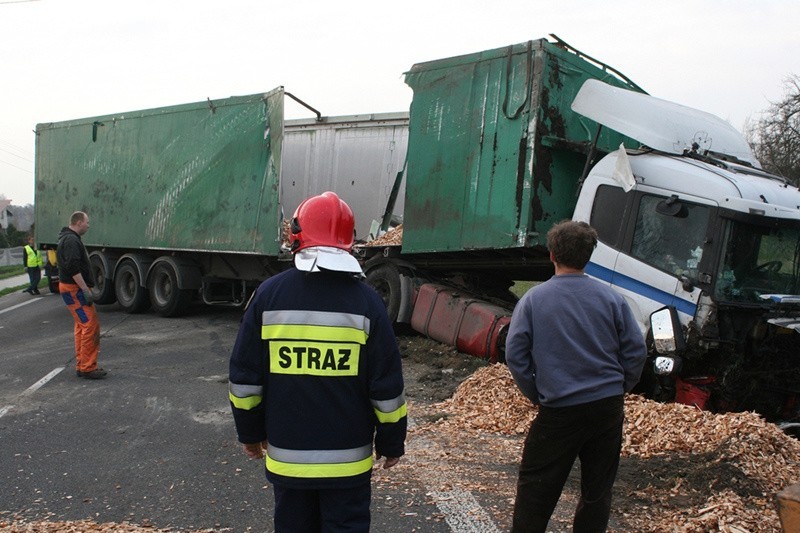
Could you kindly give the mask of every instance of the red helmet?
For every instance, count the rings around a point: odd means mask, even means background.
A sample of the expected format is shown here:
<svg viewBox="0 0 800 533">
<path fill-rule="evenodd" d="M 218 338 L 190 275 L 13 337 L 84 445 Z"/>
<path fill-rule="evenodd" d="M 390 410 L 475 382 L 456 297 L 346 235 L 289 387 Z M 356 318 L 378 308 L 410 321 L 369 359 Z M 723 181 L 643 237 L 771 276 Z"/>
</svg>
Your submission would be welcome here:
<svg viewBox="0 0 800 533">
<path fill-rule="evenodd" d="M 326 246 L 351 251 L 354 241 L 354 216 L 350 207 L 333 192 L 325 192 L 319 195 L 311 197 L 303 201 L 296 210 L 291 221 L 291 228 L 292 252 L 297 252 L 305 248 L 319 246 Z"/>
</svg>

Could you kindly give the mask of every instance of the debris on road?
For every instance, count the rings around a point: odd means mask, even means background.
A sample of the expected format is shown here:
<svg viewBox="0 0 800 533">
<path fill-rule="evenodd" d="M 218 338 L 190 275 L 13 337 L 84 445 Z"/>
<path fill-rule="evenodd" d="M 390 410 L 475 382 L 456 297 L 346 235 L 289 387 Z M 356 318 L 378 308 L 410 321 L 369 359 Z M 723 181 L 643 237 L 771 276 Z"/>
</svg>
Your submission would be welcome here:
<svg viewBox="0 0 800 533">
<path fill-rule="evenodd" d="M 779 491 L 800 479 L 800 443 L 752 412 L 716 414 L 679 404 L 661 404 L 636 395 L 627 395 L 625 403 L 626 422 L 620 471 L 615 487 L 614 518 L 623 526 L 618 530 L 657 531 L 775 531 L 781 529 L 774 499 Z M 451 398 L 427 408 L 421 407 L 421 415 L 430 421 L 413 430 L 412 438 L 422 435 L 451 442 L 472 443 L 467 449 L 451 449 L 441 460 L 444 468 L 449 461 L 463 459 L 460 455 L 466 452 L 473 469 L 485 465 L 495 472 L 486 476 L 487 486 L 482 489 L 475 486 L 483 476 L 471 469 L 472 490 L 504 491 L 513 502 L 514 482 L 497 476 L 498 462 L 516 466 L 521 453 L 522 439 L 538 410 L 518 390 L 506 366 L 498 364 L 481 368 L 463 382 Z M 502 489 L 497 489 L 500 480 L 507 481 Z M 492 434 L 497 437 L 488 445 Z"/>
<path fill-rule="evenodd" d="M 26 521 L 18 519 L 7 520 L 0 518 L 0 532 L 7 533 L 75 533 L 98 532 L 131 533 L 165 533 L 179 531 L 171 528 L 161 529 L 150 526 L 130 524 L 126 522 L 100 523 L 88 520 L 52 521 Z M 181 530 L 185 533 L 209 533 L 223 530 L 204 529 L 191 531 Z"/>
</svg>

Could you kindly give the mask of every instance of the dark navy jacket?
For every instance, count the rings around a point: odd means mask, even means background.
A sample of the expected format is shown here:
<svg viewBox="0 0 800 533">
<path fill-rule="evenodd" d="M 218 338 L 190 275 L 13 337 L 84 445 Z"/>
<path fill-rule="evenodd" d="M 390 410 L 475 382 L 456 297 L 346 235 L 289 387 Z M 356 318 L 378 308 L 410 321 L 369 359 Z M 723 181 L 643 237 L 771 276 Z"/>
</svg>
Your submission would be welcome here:
<svg viewBox="0 0 800 533">
<path fill-rule="evenodd" d="M 371 287 L 348 274 L 333 272 L 308 273 L 292 268 L 263 282 L 245 311 L 230 361 L 230 400 L 240 443 L 251 443 L 268 440 L 267 477 L 271 482 L 294 488 L 318 488 L 349 487 L 368 482 L 371 473 L 373 449 L 383 457 L 403 456 L 407 422 L 400 354 L 382 299 Z"/>
</svg>

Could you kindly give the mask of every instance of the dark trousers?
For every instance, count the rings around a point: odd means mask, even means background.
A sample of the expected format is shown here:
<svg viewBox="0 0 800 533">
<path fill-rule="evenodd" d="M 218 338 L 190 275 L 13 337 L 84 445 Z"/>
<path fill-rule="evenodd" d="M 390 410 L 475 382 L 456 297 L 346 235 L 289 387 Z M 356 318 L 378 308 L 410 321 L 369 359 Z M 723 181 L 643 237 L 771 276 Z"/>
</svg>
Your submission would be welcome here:
<svg viewBox="0 0 800 533">
<path fill-rule="evenodd" d="M 32 293 L 39 293 L 38 286 L 41 279 L 41 272 L 39 267 L 26 267 L 27 272 L 29 276 L 29 286 L 28 291 Z"/>
<path fill-rule="evenodd" d="M 574 532 L 601 532 L 606 530 L 610 513 L 613 485 L 619 464 L 624 416 L 623 396 L 615 396 L 584 404 L 559 408 L 540 407 L 538 415 L 534 420 L 525 441 L 520 467 L 512 529 L 513 533 L 544 532 L 576 458 L 581 460 L 581 496 L 574 516 L 573 527 Z"/>
<path fill-rule="evenodd" d="M 273 485 L 275 504 L 274 519 L 275 533 L 367 533 L 370 528 L 370 513 L 371 485 L 367 483 L 354 488 L 309 490 L 291 489 Z"/>
</svg>

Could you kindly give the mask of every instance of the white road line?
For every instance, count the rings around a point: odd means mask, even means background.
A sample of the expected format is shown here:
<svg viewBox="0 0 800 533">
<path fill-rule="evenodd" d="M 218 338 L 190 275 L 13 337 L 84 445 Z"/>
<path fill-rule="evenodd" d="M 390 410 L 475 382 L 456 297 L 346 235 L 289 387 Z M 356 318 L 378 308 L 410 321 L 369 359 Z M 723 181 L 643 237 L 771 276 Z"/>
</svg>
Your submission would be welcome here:
<svg viewBox="0 0 800 533">
<path fill-rule="evenodd" d="M 444 515 L 446 521 L 453 532 L 464 533 L 477 533 L 500 532 L 487 512 L 480 505 L 471 492 L 458 489 L 445 492 L 433 492 L 429 493 L 436 501 L 437 506 Z"/>
<path fill-rule="evenodd" d="M 1 314 L 12 311 L 19 308 L 29 304 L 42 300 L 39 298 L 36 299 L 32 299 L 13 306 L 6 309 L 0 310 L 0 314 Z"/>
<path fill-rule="evenodd" d="M 426 470 L 423 480 L 428 490 L 427 495 L 431 496 L 440 512 L 444 515 L 445 520 L 453 533 L 496 533 L 500 532 L 489 513 L 485 511 L 471 492 L 457 488 L 460 480 L 445 470 Z M 409 443 L 406 451 L 413 454 L 413 448 L 417 446 L 425 449 L 434 450 L 442 448 L 436 443 L 422 436 L 416 435 Z M 446 491 L 438 491 L 434 488 L 450 485 L 454 489 Z"/>
<path fill-rule="evenodd" d="M 22 395 L 30 394 L 34 392 L 40 388 L 66 368 L 64 367 L 60 367 L 53 370 L 45 376 L 31 386 L 22 393 Z"/>
<path fill-rule="evenodd" d="M 20 398 L 31 394 L 43 386 L 66 368 L 64 367 L 60 367 L 53 370 L 28 388 L 19 395 Z M 8 405 L 0 408 L 0 418 L 1 418 L 13 409 L 14 405 Z"/>
</svg>

